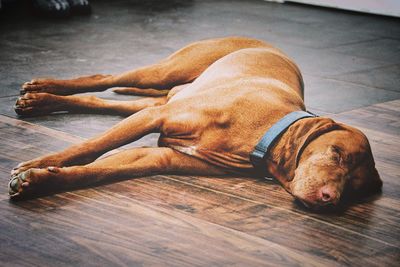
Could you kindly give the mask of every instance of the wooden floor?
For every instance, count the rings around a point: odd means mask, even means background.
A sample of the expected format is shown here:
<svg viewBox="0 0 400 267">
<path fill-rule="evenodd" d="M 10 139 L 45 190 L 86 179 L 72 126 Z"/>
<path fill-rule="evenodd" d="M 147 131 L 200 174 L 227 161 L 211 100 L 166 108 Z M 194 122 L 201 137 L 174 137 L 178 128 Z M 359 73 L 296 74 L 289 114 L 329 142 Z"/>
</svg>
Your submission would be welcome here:
<svg viewBox="0 0 400 267">
<path fill-rule="evenodd" d="M 335 119 L 352 124 L 363 130 L 370 139 L 377 166 L 384 182 L 382 194 L 352 205 L 342 212 L 335 214 L 313 214 L 301 208 L 279 185 L 266 181 L 242 178 L 222 178 L 160 175 L 135 179 L 97 187 L 58 194 L 24 202 L 10 202 L 6 194 L 0 196 L 0 260 L 8 266 L 30 265 L 43 266 L 50 264 L 54 266 L 78 265 L 99 266 L 123 265 L 128 266 L 154 265 L 181 266 L 246 266 L 269 265 L 274 266 L 303 264 L 309 266 L 332 265 L 383 266 L 397 266 L 400 253 L 400 196 L 399 168 L 400 164 L 400 99 L 334 115 Z M 10 169 L 18 163 L 46 153 L 59 150 L 69 144 L 80 142 L 81 138 L 4 116 L 0 116 L 0 155 L 1 192 L 5 192 Z"/>
<path fill-rule="evenodd" d="M 400 19 L 291 4 L 280 4 L 257 0 L 156 0 L 148 1 L 126 0 L 92 0 L 93 11 L 91 16 L 76 16 L 63 20 L 48 20 L 32 16 L 24 11 L 4 9 L 0 13 L 0 266 L 247 266 L 400 266 Z M 60 149 L 100 133 L 122 119 L 118 116 L 65 114 L 18 119 L 12 108 L 18 96 L 21 84 L 35 77 L 49 77 L 66 78 L 97 73 L 114 74 L 155 62 L 190 42 L 227 35 L 245 35 L 265 40 L 282 49 L 294 59 L 302 71 L 306 86 L 305 93 L 306 104 L 310 111 L 325 115 L 359 128 L 369 137 L 379 173 L 384 181 L 382 193 L 355 203 L 336 213 L 316 214 L 304 209 L 279 185 L 271 181 L 234 177 L 223 178 L 162 175 L 145 177 L 18 202 L 9 201 L 7 191 L 10 170 L 20 162 Z M 154 145 L 158 136 L 154 134 L 135 142 L 134 146 Z M 109 90 L 95 95 L 115 100 L 128 99 Z"/>
</svg>

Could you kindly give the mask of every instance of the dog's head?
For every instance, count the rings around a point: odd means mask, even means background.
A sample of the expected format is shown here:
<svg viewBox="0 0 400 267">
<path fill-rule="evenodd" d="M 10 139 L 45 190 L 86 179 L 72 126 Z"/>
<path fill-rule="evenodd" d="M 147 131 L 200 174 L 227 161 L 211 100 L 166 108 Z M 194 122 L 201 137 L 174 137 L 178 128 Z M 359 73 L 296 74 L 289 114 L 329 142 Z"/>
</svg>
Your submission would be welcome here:
<svg viewBox="0 0 400 267">
<path fill-rule="evenodd" d="M 285 188 L 309 208 L 316 209 L 328 205 L 334 205 L 338 204 L 345 192 L 353 197 L 370 194 L 379 190 L 382 186 L 382 182 L 376 169 L 369 142 L 365 135 L 360 131 L 352 127 L 331 121 L 329 123 L 325 123 L 309 132 L 303 137 L 298 147 L 295 157 L 295 169 L 293 179 L 286 184 Z"/>
</svg>

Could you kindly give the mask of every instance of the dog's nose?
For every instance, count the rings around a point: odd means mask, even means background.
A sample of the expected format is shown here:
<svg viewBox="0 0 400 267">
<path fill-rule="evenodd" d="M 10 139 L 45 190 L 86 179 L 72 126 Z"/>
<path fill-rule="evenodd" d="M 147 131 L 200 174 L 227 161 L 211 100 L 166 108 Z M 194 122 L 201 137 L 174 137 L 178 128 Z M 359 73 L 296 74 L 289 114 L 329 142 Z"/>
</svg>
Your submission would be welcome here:
<svg viewBox="0 0 400 267">
<path fill-rule="evenodd" d="M 335 189 L 330 186 L 326 186 L 328 185 L 324 186 L 320 189 L 320 199 L 325 203 L 329 203 L 336 204 L 337 202 L 337 193 Z"/>
</svg>

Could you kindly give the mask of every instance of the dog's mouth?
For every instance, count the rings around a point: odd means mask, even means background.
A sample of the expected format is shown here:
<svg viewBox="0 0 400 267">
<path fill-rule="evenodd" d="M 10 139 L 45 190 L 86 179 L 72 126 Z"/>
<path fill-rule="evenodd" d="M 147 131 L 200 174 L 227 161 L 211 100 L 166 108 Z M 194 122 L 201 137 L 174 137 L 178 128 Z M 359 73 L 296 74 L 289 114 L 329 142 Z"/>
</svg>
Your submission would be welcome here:
<svg viewBox="0 0 400 267">
<path fill-rule="evenodd" d="M 298 198 L 295 199 L 302 204 L 305 207 L 310 210 L 315 211 L 320 211 L 323 209 L 330 209 L 328 210 L 334 209 L 337 205 L 333 203 L 319 202 L 313 202 Z"/>
<path fill-rule="evenodd" d="M 322 208 L 327 209 L 327 207 L 333 207 L 338 206 L 343 194 L 343 187 L 340 183 L 336 181 L 326 180 L 316 181 L 319 179 L 313 178 L 302 178 L 298 175 L 290 184 L 290 193 L 300 202 L 309 209 L 314 210 L 320 209 Z"/>
<path fill-rule="evenodd" d="M 340 194 L 338 193 L 334 199 L 324 199 L 324 197 L 321 193 L 317 193 L 321 191 L 322 190 L 317 190 L 317 192 L 310 193 L 305 196 L 301 196 L 296 194 L 291 193 L 299 203 L 303 204 L 306 208 L 311 210 L 318 211 L 322 209 L 331 209 L 339 205 L 340 199 Z"/>
</svg>

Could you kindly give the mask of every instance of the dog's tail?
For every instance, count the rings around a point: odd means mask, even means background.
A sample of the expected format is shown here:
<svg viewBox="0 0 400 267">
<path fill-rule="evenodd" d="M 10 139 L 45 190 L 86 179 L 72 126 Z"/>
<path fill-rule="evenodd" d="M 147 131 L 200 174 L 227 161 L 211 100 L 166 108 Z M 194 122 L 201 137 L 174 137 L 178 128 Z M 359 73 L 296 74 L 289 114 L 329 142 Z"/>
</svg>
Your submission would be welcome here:
<svg viewBox="0 0 400 267">
<path fill-rule="evenodd" d="M 144 89 L 132 87 L 128 87 L 130 88 L 116 88 L 112 91 L 118 94 L 128 95 L 145 96 L 153 96 L 155 97 L 160 96 L 164 96 L 168 94 L 169 90 L 161 90 L 149 88 Z"/>
</svg>

